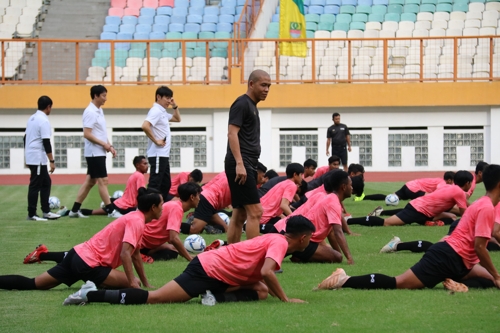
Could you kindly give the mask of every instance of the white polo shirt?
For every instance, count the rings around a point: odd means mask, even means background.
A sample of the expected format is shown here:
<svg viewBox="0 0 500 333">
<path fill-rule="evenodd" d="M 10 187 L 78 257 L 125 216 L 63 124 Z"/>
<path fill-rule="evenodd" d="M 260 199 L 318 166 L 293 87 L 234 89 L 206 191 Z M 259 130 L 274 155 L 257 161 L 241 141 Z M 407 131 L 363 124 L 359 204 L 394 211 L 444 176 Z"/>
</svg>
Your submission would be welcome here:
<svg viewBox="0 0 500 333">
<path fill-rule="evenodd" d="M 43 144 L 43 139 L 50 139 L 51 135 L 51 127 L 47 115 L 38 109 L 37 112 L 30 117 L 27 123 L 26 130 L 25 160 L 27 165 L 47 165 L 47 156 Z"/>
<path fill-rule="evenodd" d="M 92 129 L 92 134 L 97 138 L 105 142 L 108 142 L 107 133 L 106 123 L 102 108 L 98 108 L 91 102 L 85 110 L 83 114 L 83 128 L 88 128 Z M 89 157 L 106 156 L 106 151 L 101 145 L 95 144 L 88 140 L 84 138 L 84 156 Z"/>
<path fill-rule="evenodd" d="M 160 140 L 165 139 L 167 144 L 163 147 L 158 146 L 155 144 L 148 138 L 147 153 L 147 157 L 169 157 L 170 150 L 171 146 L 171 135 L 170 131 L 169 122 L 172 119 L 173 115 L 165 111 L 167 110 L 157 103 L 154 103 L 153 107 L 149 111 L 145 120 L 151 123 L 152 132 L 155 138 Z"/>
</svg>

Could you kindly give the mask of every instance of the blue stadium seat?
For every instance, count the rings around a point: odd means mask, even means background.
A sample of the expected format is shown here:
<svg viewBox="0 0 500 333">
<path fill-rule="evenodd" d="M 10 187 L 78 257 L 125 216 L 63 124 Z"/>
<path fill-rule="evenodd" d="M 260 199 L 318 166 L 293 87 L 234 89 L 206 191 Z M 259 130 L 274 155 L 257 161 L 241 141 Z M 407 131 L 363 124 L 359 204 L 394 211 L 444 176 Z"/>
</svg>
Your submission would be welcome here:
<svg viewBox="0 0 500 333">
<path fill-rule="evenodd" d="M 157 15 L 154 19 L 154 23 L 157 24 L 161 24 L 166 25 L 170 24 L 170 16 L 162 15 Z"/>
<path fill-rule="evenodd" d="M 193 32 L 184 32 L 182 35 L 182 39 L 187 40 L 198 39 L 198 34 Z M 186 48 L 195 48 L 197 43 L 195 42 L 186 42 Z"/>
<path fill-rule="evenodd" d="M 373 0 L 358 0 L 358 6 L 372 6 L 373 4 Z"/>
<path fill-rule="evenodd" d="M 134 32 L 133 39 L 138 40 L 142 40 L 149 39 L 149 33 L 143 32 L 136 32 L 135 34 Z"/>
<path fill-rule="evenodd" d="M 132 34 L 136 31 L 135 30 L 136 25 L 128 24 L 122 24 L 119 29 L 119 32 L 124 33 L 128 33 Z"/>
<path fill-rule="evenodd" d="M 196 23 L 201 24 L 203 21 L 203 19 L 201 15 L 192 14 L 187 16 L 187 23 Z"/>
<path fill-rule="evenodd" d="M 137 26 L 136 24 L 135 30 L 136 32 L 147 33 L 149 34 L 152 30 L 152 26 L 149 24 L 138 24 Z"/>
<path fill-rule="evenodd" d="M 232 24 L 222 22 L 224 23 L 218 23 L 217 26 L 217 31 L 222 32 L 232 32 Z"/>
<path fill-rule="evenodd" d="M 105 22 L 106 24 L 119 25 L 122 23 L 121 20 L 122 19 L 118 16 L 108 16 L 105 18 Z"/>
<path fill-rule="evenodd" d="M 320 16 L 320 23 L 323 22 L 334 23 L 335 21 L 335 15 L 331 14 L 324 14 Z"/>
<path fill-rule="evenodd" d="M 164 15 L 171 16 L 173 12 L 173 8 L 171 7 L 163 6 L 165 7 L 158 7 L 156 13 L 157 11 L 157 15 Z"/>
<path fill-rule="evenodd" d="M 133 34 L 129 32 L 120 32 L 116 35 L 116 39 L 119 40 L 129 40 L 133 39 Z"/>
<path fill-rule="evenodd" d="M 246 0 L 237 0 L 237 6 L 244 6 L 246 2 Z"/>
<path fill-rule="evenodd" d="M 138 20 L 138 24 L 147 24 L 152 25 L 154 21 L 154 17 L 152 16 L 139 16 Z"/>
<path fill-rule="evenodd" d="M 98 58 L 93 58 L 91 64 L 94 67 L 101 67 L 105 68 L 108 67 L 109 63 L 109 61 L 108 59 Z"/>
<path fill-rule="evenodd" d="M 356 6 L 357 4 L 357 0 L 341 0 L 341 5 L 349 5 Z"/>
<path fill-rule="evenodd" d="M 200 29 L 201 32 L 216 32 L 216 28 L 217 29 L 216 23 L 202 23 Z"/>
<path fill-rule="evenodd" d="M 326 0 L 310 0 L 310 2 L 309 6 L 325 6 L 326 4 Z"/>
<path fill-rule="evenodd" d="M 178 23 L 170 23 L 169 26 L 169 32 L 184 32 L 184 24 Z"/>
<path fill-rule="evenodd" d="M 214 48 L 210 53 L 211 57 L 219 57 L 226 58 L 228 57 L 228 53 L 227 48 Z"/>
<path fill-rule="evenodd" d="M 170 18 L 170 22 L 172 23 L 181 24 L 185 24 L 186 22 L 186 16 L 176 15 L 172 15 Z"/>
<path fill-rule="evenodd" d="M 373 5 L 383 5 L 387 6 L 388 4 L 388 0 L 373 0 Z"/>
<path fill-rule="evenodd" d="M 236 13 L 236 8 L 234 7 L 220 7 L 220 15 L 235 15 Z"/>
<path fill-rule="evenodd" d="M 97 58 L 106 59 L 110 59 L 111 54 L 110 50 L 101 50 L 99 49 L 94 52 L 94 57 Z"/>
<path fill-rule="evenodd" d="M 136 25 L 138 22 L 138 17 L 134 16 L 123 16 L 122 19 L 122 24 L 127 24 Z"/>
<path fill-rule="evenodd" d="M 237 4 L 236 0 L 222 0 L 221 4 L 223 8 L 224 7 L 236 7 Z"/>
<path fill-rule="evenodd" d="M 187 16 L 188 14 L 188 10 L 187 6 L 186 8 L 176 8 L 174 7 L 172 16 L 176 15 L 183 16 Z"/>
<path fill-rule="evenodd" d="M 117 34 L 112 32 L 104 32 L 100 34 L 100 39 L 103 40 L 115 40 L 117 36 Z"/>
<path fill-rule="evenodd" d="M 188 13 L 190 14 L 188 15 L 198 15 L 203 16 L 204 12 L 204 7 L 189 7 Z"/>
<path fill-rule="evenodd" d="M 131 49 L 129 50 L 146 50 L 147 46 L 147 43 L 143 42 L 139 42 L 135 43 L 131 43 Z"/>
<path fill-rule="evenodd" d="M 205 4 L 205 0 L 190 0 L 190 6 L 193 7 L 205 7 L 206 3 Z"/>
<path fill-rule="evenodd" d="M 328 5 L 324 7 L 324 14 L 335 14 L 335 15 L 340 13 L 340 7 L 336 5 Z"/>
<path fill-rule="evenodd" d="M 201 30 L 200 24 L 196 23 L 186 23 L 184 26 L 184 31 L 186 32 L 190 32 L 199 33 Z"/>
<path fill-rule="evenodd" d="M 119 26 L 114 24 L 105 24 L 103 27 L 103 32 L 111 32 L 118 33 L 119 31 Z"/>
<path fill-rule="evenodd" d="M 184 8 L 188 8 L 189 4 L 189 0 L 175 0 L 174 5 L 175 3 L 174 8 L 176 7 L 178 8 L 182 7 Z"/>
<path fill-rule="evenodd" d="M 228 15 L 222 14 L 220 15 L 219 16 L 219 22 L 224 23 L 234 23 L 234 15 Z"/>
<path fill-rule="evenodd" d="M 371 12 L 372 14 L 385 15 L 387 12 L 387 7 L 384 5 L 373 5 L 371 8 L 372 12 Z"/>
<path fill-rule="evenodd" d="M 148 8 L 144 7 L 140 9 L 140 16 L 145 16 L 154 17 L 156 14 L 156 10 L 152 8 Z"/>
<path fill-rule="evenodd" d="M 214 39 L 229 39 L 231 38 L 231 34 L 228 32 L 224 32 L 220 31 L 222 32 L 216 32 L 214 37 L 216 38 Z M 226 48 L 228 47 L 228 43 L 226 42 L 214 42 L 214 47 L 217 48 Z"/>
<path fill-rule="evenodd" d="M 154 24 L 152 27 L 152 31 L 155 32 L 160 32 L 164 33 L 168 32 L 168 24 Z"/>
<path fill-rule="evenodd" d="M 236 14 L 239 14 L 243 11 L 244 7 L 245 6 L 237 6 L 236 9 Z"/>
<path fill-rule="evenodd" d="M 323 14 L 324 12 L 324 7 L 322 6 L 309 6 L 308 11 L 309 14 Z"/>
<path fill-rule="evenodd" d="M 219 21 L 219 16 L 217 15 L 205 14 L 203 17 L 203 23 L 218 23 Z"/>
<path fill-rule="evenodd" d="M 149 39 L 154 40 L 161 40 L 165 39 L 165 33 L 163 32 L 151 32 L 149 35 Z"/>
<path fill-rule="evenodd" d="M 272 22 L 279 22 L 279 14 L 273 14 L 272 18 Z"/>
<path fill-rule="evenodd" d="M 219 15 L 219 7 L 215 6 L 208 6 L 204 8 L 204 14 L 207 15 Z"/>
</svg>

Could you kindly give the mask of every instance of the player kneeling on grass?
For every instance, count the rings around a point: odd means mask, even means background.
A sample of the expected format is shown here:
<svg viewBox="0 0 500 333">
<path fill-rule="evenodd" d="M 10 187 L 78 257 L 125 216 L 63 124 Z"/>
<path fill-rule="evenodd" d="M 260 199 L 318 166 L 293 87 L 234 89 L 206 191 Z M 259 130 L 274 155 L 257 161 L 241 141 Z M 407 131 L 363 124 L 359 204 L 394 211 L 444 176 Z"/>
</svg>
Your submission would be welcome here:
<svg viewBox="0 0 500 333">
<path fill-rule="evenodd" d="M 500 288 L 500 275 L 492 262 L 487 249 L 487 243 L 491 237 L 495 219 L 495 207 L 500 200 L 500 165 L 489 165 L 483 172 L 483 180 L 486 190 L 486 195 L 474 202 L 465 212 L 460 222 L 450 236 L 430 247 L 418 263 L 401 275 L 394 277 L 378 274 L 372 274 L 361 276 L 349 277 L 343 269 L 338 269 L 318 285 L 317 289 L 336 289 L 340 288 L 371 289 L 411 289 L 432 288 L 440 282 L 444 281 L 445 288 L 455 291 L 467 291 L 469 287 L 482 288 L 495 287 Z"/>
<path fill-rule="evenodd" d="M 202 304 L 211 305 L 224 302 L 265 300 L 269 294 L 285 302 L 304 302 L 297 299 L 288 298 L 281 286 L 275 274 L 286 254 L 304 250 L 308 246 L 311 235 L 315 230 L 314 225 L 307 219 L 301 216 L 295 216 L 289 220 L 285 232 L 281 234 L 268 234 L 245 241 L 225 246 L 219 249 L 202 253 L 192 260 L 182 274 L 159 289 L 154 291 L 147 291 L 139 289 L 103 290 L 98 290 L 91 282 L 87 282 L 79 291 L 71 295 L 64 301 L 64 305 L 100 302 L 129 305 L 138 304 L 172 303 L 185 302 L 202 294 Z"/>
<path fill-rule="evenodd" d="M 0 276 L 0 289 L 35 290 L 45 290 L 53 288 L 63 283 L 69 286 L 80 280 L 85 281 L 89 280 L 102 287 L 111 288 L 124 288 L 128 287 L 139 288 L 142 282 L 146 287 L 150 287 L 145 274 L 139 250 L 139 244 L 143 234 L 146 223 L 161 216 L 163 200 L 161 195 L 157 190 L 140 188 L 138 199 L 138 211 L 130 213 L 121 217 L 109 224 L 89 240 L 76 246 L 68 252 L 60 252 L 59 256 L 65 257 L 60 263 L 46 272 L 34 278 L 29 278 L 17 275 L 8 275 Z M 31 261 L 39 260 L 38 254 L 43 250 L 47 251 L 46 246 L 40 246 L 26 258 L 35 258 Z M 139 276 L 140 280 L 134 276 L 133 266 Z M 123 264 L 123 272 L 115 269 Z"/>
</svg>

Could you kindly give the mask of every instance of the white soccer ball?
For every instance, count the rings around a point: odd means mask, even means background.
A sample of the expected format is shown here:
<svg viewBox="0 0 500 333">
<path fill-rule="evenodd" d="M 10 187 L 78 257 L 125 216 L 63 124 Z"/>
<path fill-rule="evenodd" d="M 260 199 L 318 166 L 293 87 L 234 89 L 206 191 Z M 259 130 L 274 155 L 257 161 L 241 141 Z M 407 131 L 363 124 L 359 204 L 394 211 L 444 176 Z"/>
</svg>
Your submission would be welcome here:
<svg viewBox="0 0 500 333">
<path fill-rule="evenodd" d="M 124 191 L 118 190 L 114 192 L 112 198 L 117 199 L 122 197 L 124 193 L 122 192 Z"/>
<path fill-rule="evenodd" d="M 203 252 L 206 247 L 206 243 L 202 236 L 195 234 L 191 235 L 190 235 L 184 240 L 184 245 L 187 251 L 191 253 L 196 254 Z"/>
<path fill-rule="evenodd" d="M 59 209 L 61 205 L 60 202 L 59 198 L 52 196 L 53 197 L 49 197 L 49 206 L 51 210 L 58 209 Z"/>
<path fill-rule="evenodd" d="M 399 203 L 399 199 L 397 195 L 395 194 L 390 194 L 386 196 L 385 201 L 386 205 L 391 206 L 397 206 Z"/>
<path fill-rule="evenodd" d="M 103 201 L 101 201 L 100 208 L 104 209 L 106 205 L 105 204 Z"/>
<path fill-rule="evenodd" d="M 225 225 L 229 225 L 230 223 L 230 217 L 226 214 L 222 212 L 219 212 L 218 214 L 221 219 L 227 224 Z"/>
</svg>

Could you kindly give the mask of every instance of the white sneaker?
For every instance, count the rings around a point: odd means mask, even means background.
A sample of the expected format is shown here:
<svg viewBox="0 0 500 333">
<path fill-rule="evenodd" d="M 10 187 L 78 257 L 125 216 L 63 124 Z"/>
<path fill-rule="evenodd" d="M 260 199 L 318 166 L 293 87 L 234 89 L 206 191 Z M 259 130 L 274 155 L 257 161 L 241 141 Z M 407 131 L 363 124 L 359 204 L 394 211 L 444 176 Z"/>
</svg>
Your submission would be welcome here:
<svg viewBox="0 0 500 333">
<path fill-rule="evenodd" d="M 76 212 L 70 211 L 68 215 L 71 218 L 87 218 L 89 217 L 85 215 L 79 210 Z"/>
<path fill-rule="evenodd" d="M 92 281 L 87 281 L 82 287 L 80 290 L 68 296 L 63 303 L 63 305 L 85 305 L 88 301 L 87 297 L 87 293 L 90 291 L 97 291 L 97 289 L 95 285 Z"/>
<path fill-rule="evenodd" d="M 383 210 L 382 206 L 377 206 L 379 207 L 376 207 L 373 211 L 368 214 L 368 216 L 380 216 L 383 211 Z"/>
<path fill-rule="evenodd" d="M 206 293 L 201 295 L 201 301 L 202 305 L 209 306 L 213 306 L 217 303 L 215 297 L 211 292 L 212 291 L 207 290 Z"/>
<path fill-rule="evenodd" d="M 66 207 L 62 206 L 64 207 L 60 207 L 62 208 L 56 212 L 56 214 L 62 216 L 60 217 L 64 216 L 67 216 L 69 214 L 70 210 Z"/>
<path fill-rule="evenodd" d="M 50 212 L 43 214 L 43 218 L 50 219 L 48 220 L 53 220 L 57 219 L 61 217 L 62 216 L 57 214 Z"/>
<path fill-rule="evenodd" d="M 401 241 L 399 237 L 395 236 L 380 250 L 380 253 L 387 253 L 396 252 L 397 243 L 398 245 Z"/>
<path fill-rule="evenodd" d="M 124 216 L 116 210 L 113 210 L 113 212 L 109 214 L 108 213 L 108 217 L 113 218 L 118 218 Z"/>
<path fill-rule="evenodd" d="M 40 221 L 47 221 L 47 219 L 46 218 L 42 218 L 36 215 L 35 215 L 31 217 L 29 217 L 28 215 L 27 220 Z"/>
</svg>

